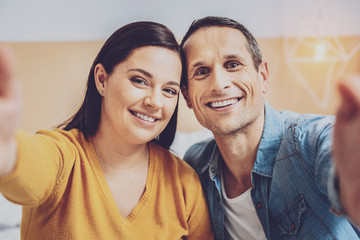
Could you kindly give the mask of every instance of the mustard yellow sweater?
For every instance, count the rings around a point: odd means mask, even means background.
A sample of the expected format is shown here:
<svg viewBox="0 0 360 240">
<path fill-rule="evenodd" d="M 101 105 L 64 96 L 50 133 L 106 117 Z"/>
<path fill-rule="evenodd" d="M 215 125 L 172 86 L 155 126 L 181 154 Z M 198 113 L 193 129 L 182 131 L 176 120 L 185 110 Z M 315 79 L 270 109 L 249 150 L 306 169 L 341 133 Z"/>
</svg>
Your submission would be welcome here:
<svg viewBox="0 0 360 240">
<path fill-rule="evenodd" d="M 213 238 L 206 201 L 197 174 L 183 160 L 179 159 L 166 150 L 150 142 L 150 156 L 148 173 L 145 192 L 136 206 L 126 219 L 121 215 L 113 198 L 104 176 L 93 145 L 90 141 L 86 141 L 82 133 L 74 129 L 70 131 L 56 130 L 52 131 L 44 130 L 32 135 L 21 132 L 17 132 L 18 150 L 18 158 L 16 167 L 12 173 L 0 178 L 0 192 L 10 201 L 23 205 L 23 214 L 21 226 L 21 239 L 83 239 L 87 240 L 94 239 L 100 240 L 123 239 L 132 240 L 155 239 L 174 240 L 181 239 L 208 240 Z"/>
</svg>

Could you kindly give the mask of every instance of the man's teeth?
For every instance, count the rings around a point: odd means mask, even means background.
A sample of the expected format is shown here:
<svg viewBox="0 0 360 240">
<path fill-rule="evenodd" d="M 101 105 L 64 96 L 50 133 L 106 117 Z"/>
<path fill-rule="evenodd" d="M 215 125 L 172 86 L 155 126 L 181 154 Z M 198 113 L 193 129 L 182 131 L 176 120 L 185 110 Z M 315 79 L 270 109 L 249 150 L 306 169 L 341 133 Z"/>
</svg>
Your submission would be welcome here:
<svg viewBox="0 0 360 240">
<path fill-rule="evenodd" d="M 153 122 L 156 120 L 153 118 L 140 113 L 135 113 L 135 114 L 137 117 L 142 119 L 146 121 Z"/>
<path fill-rule="evenodd" d="M 211 101 L 210 106 L 214 108 L 222 107 L 230 105 L 235 103 L 239 101 L 238 99 L 231 99 L 229 100 L 222 101 L 212 102 Z"/>
</svg>

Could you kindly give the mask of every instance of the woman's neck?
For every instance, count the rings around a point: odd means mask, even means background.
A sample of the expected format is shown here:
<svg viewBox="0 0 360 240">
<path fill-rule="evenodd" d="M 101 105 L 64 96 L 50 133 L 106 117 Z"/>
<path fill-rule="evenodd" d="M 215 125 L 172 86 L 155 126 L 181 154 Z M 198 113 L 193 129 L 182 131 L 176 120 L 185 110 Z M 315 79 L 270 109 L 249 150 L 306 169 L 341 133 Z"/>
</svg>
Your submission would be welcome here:
<svg viewBox="0 0 360 240">
<path fill-rule="evenodd" d="M 120 170 L 133 168 L 148 163 L 149 155 L 148 143 L 140 144 L 134 144 L 114 138 L 106 134 L 102 134 L 101 132 L 97 132 L 92 138 L 92 139 L 96 153 L 104 172 L 112 171 L 117 169 Z"/>
</svg>

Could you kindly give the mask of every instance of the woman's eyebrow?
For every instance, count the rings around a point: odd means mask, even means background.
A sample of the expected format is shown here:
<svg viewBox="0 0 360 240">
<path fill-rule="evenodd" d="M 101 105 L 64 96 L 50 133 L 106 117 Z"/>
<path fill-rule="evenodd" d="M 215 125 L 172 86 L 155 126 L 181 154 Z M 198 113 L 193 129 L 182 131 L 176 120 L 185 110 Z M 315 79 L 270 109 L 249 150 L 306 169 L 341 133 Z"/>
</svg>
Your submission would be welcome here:
<svg viewBox="0 0 360 240">
<path fill-rule="evenodd" d="M 153 78 L 153 75 L 150 73 L 142 69 L 138 68 L 133 68 L 135 69 L 129 69 L 128 72 L 134 71 L 139 72 L 150 78 Z"/>
<path fill-rule="evenodd" d="M 152 79 L 153 79 L 153 75 L 150 73 L 140 68 L 132 68 L 134 69 L 129 69 L 128 72 L 133 72 L 131 71 L 139 72 Z M 177 82 L 173 81 L 169 81 L 168 83 L 167 81 L 167 84 L 177 86 L 179 87 L 181 85 Z"/>
<path fill-rule="evenodd" d="M 169 81 L 168 83 L 167 81 L 167 84 L 172 85 L 179 87 L 181 85 L 177 82 L 173 81 Z"/>
</svg>

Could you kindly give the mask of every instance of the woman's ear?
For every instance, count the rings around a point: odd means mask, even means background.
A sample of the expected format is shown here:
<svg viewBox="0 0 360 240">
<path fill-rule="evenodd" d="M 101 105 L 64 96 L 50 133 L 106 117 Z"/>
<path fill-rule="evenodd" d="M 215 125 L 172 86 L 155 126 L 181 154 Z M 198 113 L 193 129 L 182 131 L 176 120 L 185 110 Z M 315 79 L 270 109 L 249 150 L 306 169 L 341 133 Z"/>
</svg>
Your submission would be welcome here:
<svg viewBox="0 0 360 240">
<path fill-rule="evenodd" d="M 94 74 L 95 84 L 98 91 L 101 96 L 103 96 L 105 91 L 106 85 L 105 83 L 107 79 L 107 73 L 103 65 L 99 63 L 95 66 L 94 70 Z"/>
<path fill-rule="evenodd" d="M 181 87 L 181 91 L 183 95 L 188 107 L 191 109 L 192 107 L 192 105 L 188 95 L 187 89 L 184 85 Z"/>
</svg>

